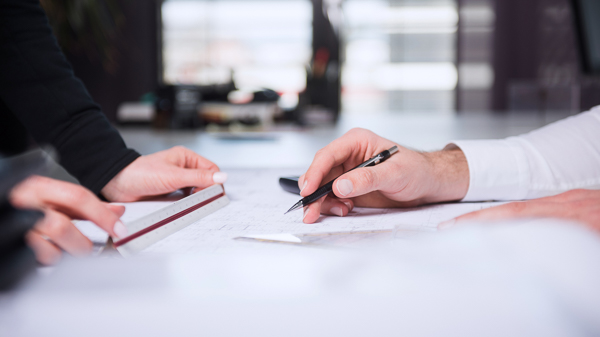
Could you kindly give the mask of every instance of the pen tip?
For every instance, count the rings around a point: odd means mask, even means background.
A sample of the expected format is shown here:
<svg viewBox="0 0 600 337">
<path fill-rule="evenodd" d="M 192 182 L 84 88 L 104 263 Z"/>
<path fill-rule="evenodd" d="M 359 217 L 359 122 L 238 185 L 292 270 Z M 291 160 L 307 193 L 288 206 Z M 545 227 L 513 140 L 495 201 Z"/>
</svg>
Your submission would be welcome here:
<svg viewBox="0 0 600 337">
<path fill-rule="evenodd" d="M 284 215 L 302 207 L 302 201 L 299 201 L 299 202 L 292 206 L 288 211 L 284 213 Z"/>
</svg>

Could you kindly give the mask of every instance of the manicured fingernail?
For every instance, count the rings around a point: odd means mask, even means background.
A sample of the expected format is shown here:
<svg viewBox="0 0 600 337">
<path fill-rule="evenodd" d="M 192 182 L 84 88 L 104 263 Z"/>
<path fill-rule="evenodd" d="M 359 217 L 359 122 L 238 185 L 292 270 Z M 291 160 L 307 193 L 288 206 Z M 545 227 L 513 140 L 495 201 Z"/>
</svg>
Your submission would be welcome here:
<svg viewBox="0 0 600 337">
<path fill-rule="evenodd" d="M 337 215 L 341 217 L 343 217 L 343 210 L 339 207 L 335 206 L 337 207 L 332 207 L 330 210 L 331 213 Z"/>
<path fill-rule="evenodd" d="M 309 181 L 305 180 L 300 192 L 302 193 L 303 190 L 307 187 L 308 183 L 308 182 Z"/>
<path fill-rule="evenodd" d="M 303 220 L 305 219 L 309 212 L 309 208 L 307 207 L 305 207 L 303 211 Z"/>
<path fill-rule="evenodd" d="M 213 181 L 218 184 L 222 184 L 222 183 L 226 182 L 226 181 L 228 177 L 227 173 L 221 172 L 215 172 L 213 175 Z"/>
<path fill-rule="evenodd" d="M 448 229 L 452 227 L 456 224 L 456 219 L 452 219 L 447 221 L 442 222 L 438 225 L 438 229 L 443 230 Z"/>
<path fill-rule="evenodd" d="M 343 203 L 347 206 L 349 211 L 352 209 L 352 205 L 351 203 L 347 201 L 343 201 Z"/>
<path fill-rule="evenodd" d="M 128 236 L 128 231 L 126 227 L 121 221 L 117 221 L 114 226 L 113 229 L 114 232 L 118 239 L 120 239 L 124 238 Z"/>
<path fill-rule="evenodd" d="M 346 196 L 350 194 L 353 190 L 353 185 L 351 181 L 346 179 L 344 179 L 337 182 L 337 187 L 338 191 L 342 196 Z"/>
</svg>

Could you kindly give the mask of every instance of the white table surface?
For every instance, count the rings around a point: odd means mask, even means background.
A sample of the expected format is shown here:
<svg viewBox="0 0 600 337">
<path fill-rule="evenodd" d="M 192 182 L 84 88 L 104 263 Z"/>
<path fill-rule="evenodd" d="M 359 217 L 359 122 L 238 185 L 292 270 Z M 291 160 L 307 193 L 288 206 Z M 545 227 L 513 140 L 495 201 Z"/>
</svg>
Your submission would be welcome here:
<svg viewBox="0 0 600 337">
<path fill-rule="evenodd" d="M 274 245 L 271 250 L 167 256 L 149 256 L 126 260 L 113 256 L 82 260 L 68 259 L 48 275 L 33 277 L 16 290 L 0 295 L 0 336 L 312 336 L 587 336 L 600 334 L 600 238 L 576 225 L 545 220 L 505 225 L 469 227 L 410 242 L 402 242 L 370 250 L 344 251 L 321 249 L 291 249 Z M 193 131 L 160 131 L 136 128 L 121 128 L 126 144 L 145 154 L 182 144 L 214 161 L 224 169 L 263 168 L 302 168 L 308 165 L 317 150 L 353 127 L 365 127 L 406 146 L 426 150 L 440 148 L 453 139 L 499 138 L 520 134 L 557 120 L 559 116 L 520 115 L 502 116 L 491 115 L 449 116 L 376 114 L 372 116 L 346 116 L 337 126 L 286 132 L 273 131 L 274 140 L 248 141 L 223 140 L 213 134 Z"/>
</svg>

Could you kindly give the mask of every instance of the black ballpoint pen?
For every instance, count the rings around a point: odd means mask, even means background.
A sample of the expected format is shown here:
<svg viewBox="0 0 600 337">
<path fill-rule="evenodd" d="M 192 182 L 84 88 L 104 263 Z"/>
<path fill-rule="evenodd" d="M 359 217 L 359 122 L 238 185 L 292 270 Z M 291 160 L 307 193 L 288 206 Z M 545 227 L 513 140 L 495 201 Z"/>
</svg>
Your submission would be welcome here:
<svg viewBox="0 0 600 337">
<path fill-rule="evenodd" d="M 290 208 L 285 214 L 309 205 L 318 200 L 324 196 L 332 192 L 333 188 L 333 183 L 339 176 L 334 179 L 326 184 L 317 189 L 314 193 L 302 199 Z M 364 167 L 373 166 L 378 164 L 384 161 L 399 150 L 397 146 L 393 146 L 393 147 L 380 153 L 352 169 L 347 172 L 349 172 L 355 169 Z"/>
</svg>

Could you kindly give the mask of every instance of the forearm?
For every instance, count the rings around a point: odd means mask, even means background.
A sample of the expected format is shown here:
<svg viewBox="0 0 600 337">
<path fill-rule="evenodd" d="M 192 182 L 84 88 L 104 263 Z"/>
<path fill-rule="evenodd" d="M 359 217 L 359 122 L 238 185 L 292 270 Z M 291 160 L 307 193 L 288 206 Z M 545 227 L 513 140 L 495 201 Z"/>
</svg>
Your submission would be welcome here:
<svg viewBox="0 0 600 337">
<path fill-rule="evenodd" d="M 590 189 L 600 189 L 600 108 L 554 123 L 525 135 L 499 140 L 458 141 L 453 143 L 464 151 L 467 160 L 470 174 L 469 188 L 464 201 L 491 200 L 521 200 L 553 195 L 566 191 L 579 188 Z"/>
</svg>

